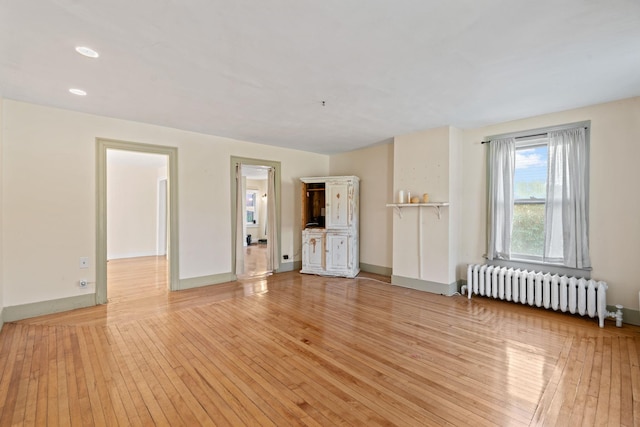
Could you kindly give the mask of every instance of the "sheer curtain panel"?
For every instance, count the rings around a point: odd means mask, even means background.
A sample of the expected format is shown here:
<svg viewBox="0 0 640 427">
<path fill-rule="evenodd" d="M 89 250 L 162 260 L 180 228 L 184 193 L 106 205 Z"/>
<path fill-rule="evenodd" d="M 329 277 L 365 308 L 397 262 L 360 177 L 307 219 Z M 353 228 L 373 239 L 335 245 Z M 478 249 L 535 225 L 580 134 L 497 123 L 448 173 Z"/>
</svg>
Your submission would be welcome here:
<svg viewBox="0 0 640 427">
<path fill-rule="evenodd" d="M 244 233 L 243 233 L 245 221 L 244 216 L 245 215 L 244 208 L 245 193 L 243 188 L 242 169 L 242 165 L 238 163 L 236 167 L 236 226 L 235 263 L 235 273 L 236 275 L 244 273 Z"/>
<path fill-rule="evenodd" d="M 489 150 L 489 207 L 488 211 L 489 233 L 487 253 L 488 259 L 510 259 L 511 245 L 511 235 L 513 220 L 513 188 L 514 184 L 513 180 L 515 168 L 515 138 L 491 140 Z"/>
<path fill-rule="evenodd" d="M 267 266 L 267 270 L 274 271 L 279 268 L 278 241 L 276 209 L 275 178 L 275 168 L 271 167 L 268 172 L 267 195 L 267 249 L 268 255 Z"/>
<path fill-rule="evenodd" d="M 589 189 L 589 151 L 584 127 L 565 130 L 549 132 L 547 194 L 545 209 L 545 229 L 544 262 L 560 263 L 571 268 L 590 268 L 589 245 L 588 239 L 589 205 L 588 201 Z"/>
</svg>

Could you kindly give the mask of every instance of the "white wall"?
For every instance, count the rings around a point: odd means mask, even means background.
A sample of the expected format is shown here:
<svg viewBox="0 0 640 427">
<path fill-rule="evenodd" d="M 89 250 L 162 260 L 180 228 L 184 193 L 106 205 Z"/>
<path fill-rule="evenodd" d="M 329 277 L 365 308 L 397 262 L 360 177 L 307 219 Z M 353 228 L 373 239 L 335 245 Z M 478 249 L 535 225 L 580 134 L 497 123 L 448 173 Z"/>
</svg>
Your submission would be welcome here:
<svg viewBox="0 0 640 427">
<path fill-rule="evenodd" d="M 4 117 L 3 110 L 3 98 L 0 96 L 0 329 L 2 326 L 2 312 L 4 305 L 4 279 L 3 256 L 4 241 L 3 234 L 4 223 L 3 216 L 4 205 L 5 205 L 3 194 L 4 159 L 3 154 Z"/>
<path fill-rule="evenodd" d="M 393 142 L 358 150 L 334 155 L 330 159 L 330 175 L 354 175 L 360 177 L 360 262 L 378 267 L 391 268 L 392 264 L 392 211 L 384 205 L 392 201 L 393 195 Z"/>
<path fill-rule="evenodd" d="M 179 205 L 179 239 L 180 279 L 231 273 L 230 156 L 237 156 L 280 161 L 282 166 L 281 197 L 282 215 L 282 253 L 300 257 L 300 176 L 327 175 L 329 171 L 329 157 L 322 155 L 252 143 L 105 117 L 84 114 L 5 99 L 3 103 L 4 195 L 3 205 L 4 225 L 4 307 L 79 295 L 86 292 L 77 287 L 80 276 L 95 280 L 96 215 L 95 152 L 96 137 L 178 147 Z M 80 256 L 90 256 L 90 269 L 79 270 Z"/>
<path fill-rule="evenodd" d="M 393 223 L 393 275 L 428 281 L 447 285 L 455 281 L 452 264 L 454 260 L 450 259 L 450 228 L 457 225 L 451 221 L 449 208 L 443 207 L 439 219 L 435 208 L 422 208 L 422 234 L 419 233 L 419 208 L 402 208 L 402 217 L 395 213 Z M 395 137 L 394 142 L 394 195 L 401 191 L 422 198 L 424 193 L 428 193 L 430 202 L 450 202 L 450 137 L 451 131 L 450 127 L 443 127 Z M 422 254 L 419 258 L 419 248 L 422 244 Z"/>
<path fill-rule="evenodd" d="M 115 154 L 113 150 L 107 150 L 107 258 L 114 259 L 156 255 L 157 251 L 158 229 L 157 225 L 158 215 L 158 192 L 159 170 L 155 163 L 144 163 L 144 157 L 150 158 L 161 157 L 166 164 L 166 156 L 150 154 L 116 152 L 119 156 L 124 155 L 134 158 L 129 161 L 119 161 L 110 154 Z"/>
<path fill-rule="evenodd" d="M 466 263 L 474 263 L 484 261 L 481 257 L 486 251 L 486 148 L 479 143 L 487 136 L 587 120 L 591 120 L 590 199 L 590 252 L 593 269 L 592 278 L 609 282 L 608 304 L 621 304 L 628 308 L 638 309 L 638 292 L 640 288 L 637 265 L 640 258 L 640 200 L 637 189 L 640 177 L 640 97 L 618 101 L 465 131 L 462 153 L 462 213 L 460 226 L 458 278 L 463 278 Z"/>
</svg>

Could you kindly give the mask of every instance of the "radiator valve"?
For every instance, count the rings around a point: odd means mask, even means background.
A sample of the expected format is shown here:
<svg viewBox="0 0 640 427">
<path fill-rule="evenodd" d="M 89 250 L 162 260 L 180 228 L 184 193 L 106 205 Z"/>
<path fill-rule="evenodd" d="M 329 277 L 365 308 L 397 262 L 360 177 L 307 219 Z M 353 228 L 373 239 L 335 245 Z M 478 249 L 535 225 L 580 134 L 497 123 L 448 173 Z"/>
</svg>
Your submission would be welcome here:
<svg viewBox="0 0 640 427">
<path fill-rule="evenodd" d="M 623 315 L 623 311 L 622 313 L 623 306 L 621 305 L 616 305 L 617 310 L 615 314 L 616 320 L 616 326 L 618 327 L 622 327 Z"/>
<path fill-rule="evenodd" d="M 606 315 L 611 318 L 615 318 L 617 328 L 618 327 L 622 327 L 623 319 L 623 311 L 622 313 L 623 306 L 621 305 L 615 305 L 617 311 L 613 312 L 614 311 L 611 312 L 605 311 Z"/>
</svg>

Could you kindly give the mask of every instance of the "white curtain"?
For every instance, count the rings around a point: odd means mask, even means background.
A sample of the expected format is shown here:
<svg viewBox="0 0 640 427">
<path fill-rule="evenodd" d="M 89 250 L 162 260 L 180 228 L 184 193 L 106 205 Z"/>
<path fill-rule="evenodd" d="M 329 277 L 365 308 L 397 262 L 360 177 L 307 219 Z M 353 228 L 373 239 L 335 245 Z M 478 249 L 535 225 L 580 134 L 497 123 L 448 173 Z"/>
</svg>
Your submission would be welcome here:
<svg viewBox="0 0 640 427">
<path fill-rule="evenodd" d="M 544 262 L 551 262 L 560 263 L 573 268 L 585 268 L 590 267 L 588 236 L 588 205 L 589 183 L 588 177 L 589 159 L 589 152 L 586 140 L 586 132 L 584 127 L 559 131 L 549 132 L 548 158 L 547 196 L 545 211 L 545 231 Z"/>
<path fill-rule="evenodd" d="M 488 259 L 509 259 L 511 250 L 511 236 L 513 221 L 513 185 L 513 180 L 515 168 L 515 138 L 491 140 L 489 150 L 489 204 L 488 215 L 489 233 L 487 253 Z"/>
<path fill-rule="evenodd" d="M 276 271 L 279 267 L 278 242 L 277 226 L 276 207 L 275 178 L 275 168 L 271 167 L 268 172 L 267 195 L 267 271 Z"/>
<path fill-rule="evenodd" d="M 235 175 L 236 179 L 236 225 L 235 248 L 235 275 L 244 274 L 244 227 L 245 223 L 244 214 L 245 216 L 244 210 L 245 194 L 243 186 L 242 171 L 242 165 L 238 163 L 236 166 L 236 171 Z"/>
</svg>

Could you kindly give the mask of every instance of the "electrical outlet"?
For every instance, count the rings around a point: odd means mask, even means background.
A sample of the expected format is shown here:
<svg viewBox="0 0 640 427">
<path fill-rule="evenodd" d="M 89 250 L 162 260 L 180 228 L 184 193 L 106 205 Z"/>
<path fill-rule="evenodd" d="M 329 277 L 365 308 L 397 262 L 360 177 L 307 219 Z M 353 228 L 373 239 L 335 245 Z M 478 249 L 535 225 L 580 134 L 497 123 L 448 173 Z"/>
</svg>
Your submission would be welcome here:
<svg viewBox="0 0 640 427">
<path fill-rule="evenodd" d="M 80 257 L 80 269 L 89 268 L 89 258 L 87 257 Z"/>
<path fill-rule="evenodd" d="M 79 282 L 80 289 L 81 288 L 86 288 L 88 284 L 88 281 L 85 279 L 81 279 Z"/>
</svg>

